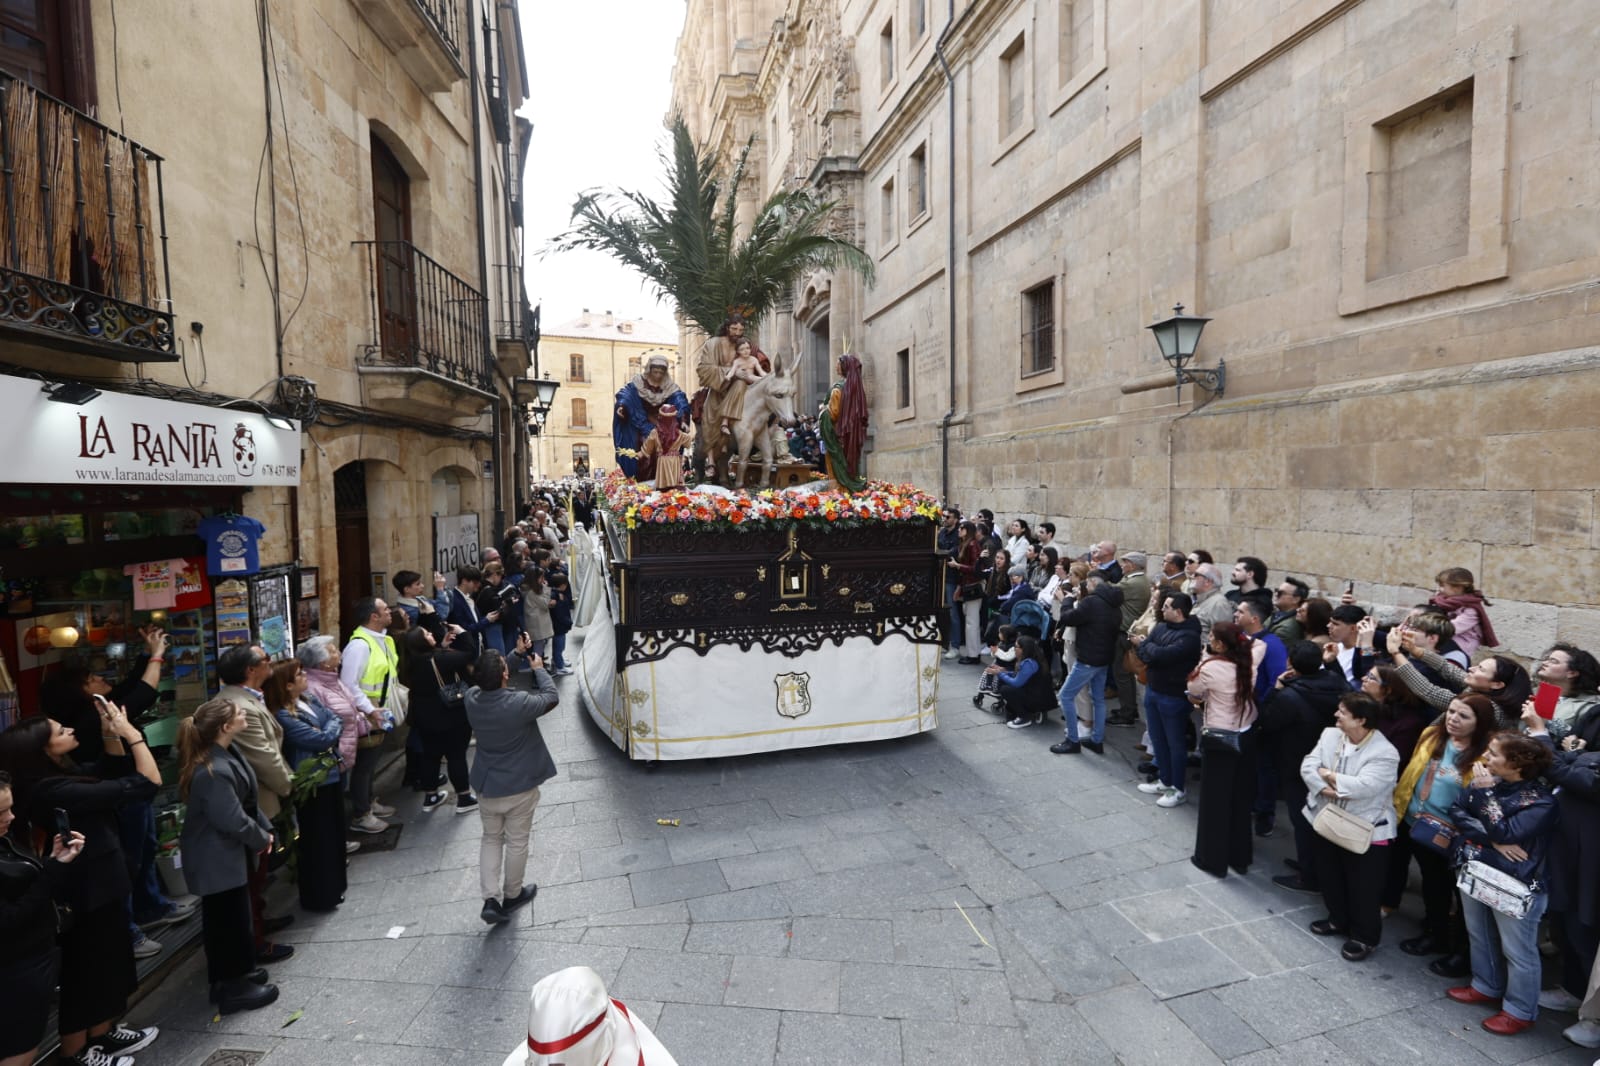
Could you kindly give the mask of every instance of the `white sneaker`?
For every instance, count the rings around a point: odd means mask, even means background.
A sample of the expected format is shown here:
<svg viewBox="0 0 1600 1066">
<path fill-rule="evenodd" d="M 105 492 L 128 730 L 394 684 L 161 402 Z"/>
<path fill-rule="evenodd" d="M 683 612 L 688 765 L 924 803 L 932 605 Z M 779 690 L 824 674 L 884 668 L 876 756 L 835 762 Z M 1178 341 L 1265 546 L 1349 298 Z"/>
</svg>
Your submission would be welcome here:
<svg viewBox="0 0 1600 1066">
<path fill-rule="evenodd" d="M 1156 802 L 1157 806 L 1165 808 L 1175 807 L 1185 802 L 1186 793 L 1174 788 L 1166 788 L 1162 796 Z"/>
<path fill-rule="evenodd" d="M 386 818 L 394 816 L 397 813 L 395 808 L 374 801 L 371 808 L 371 813 L 380 818 Z"/>
<path fill-rule="evenodd" d="M 1588 1048 L 1600 1048 L 1600 1020 L 1582 1020 L 1564 1030 L 1563 1034 L 1569 1041 L 1578 1046 Z"/>
<path fill-rule="evenodd" d="M 360 844 L 356 841 L 347 841 L 345 844 L 345 850 L 347 855 L 357 853 L 360 849 Z"/>
<path fill-rule="evenodd" d="M 959 650 L 952 648 L 946 652 L 946 654 L 942 657 L 946 660 L 953 660 L 959 657 Z"/>
<path fill-rule="evenodd" d="M 573 667 L 558 667 L 554 672 L 554 676 L 571 676 L 574 672 Z"/>
<path fill-rule="evenodd" d="M 1030 716 L 1017 716 L 1009 720 L 1006 724 L 1008 728 L 1015 729 L 1022 729 L 1027 728 L 1035 724 L 1035 719 Z"/>
<path fill-rule="evenodd" d="M 380 834 L 386 831 L 389 825 L 370 813 L 350 823 L 349 829 L 354 832 L 369 834 Z"/>
<path fill-rule="evenodd" d="M 73 1056 L 61 1056 L 59 1061 L 84 1066 L 134 1066 L 135 1061 L 133 1057 L 125 1055 L 109 1055 L 93 1044 L 88 1044 L 81 1052 Z"/>
<path fill-rule="evenodd" d="M 1137 790 L 1142 793 L 1150 795 L 1160 795 L 1165 793 L 1167 787 L 1158 781 L 1153 782 L 1143 782 L 1137 785 Z"/>
<path fill-rule="evenodd" d="M 1582 1000 L 1558 986 L 1541 991 L 1538 997 L 1538 1005 L 1541 1009 L 1567 1013 L 1575 1013 L 1581 1005 Z"/>
<path fill-rule="evenodd" d="M 161 944 L 150 937 L 142 937 L 133 945 L 132 952 L 136 959 L 145 959 L 159 955 L 163 949 Z"/>
</svg>

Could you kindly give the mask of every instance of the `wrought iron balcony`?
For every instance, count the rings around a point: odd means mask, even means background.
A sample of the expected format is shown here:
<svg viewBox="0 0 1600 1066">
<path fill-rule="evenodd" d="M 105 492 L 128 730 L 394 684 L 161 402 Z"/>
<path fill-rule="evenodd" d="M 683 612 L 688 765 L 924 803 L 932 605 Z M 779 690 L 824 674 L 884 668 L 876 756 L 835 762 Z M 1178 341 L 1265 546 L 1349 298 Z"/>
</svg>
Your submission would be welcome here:
<svg viewBox="0 0 1600 1066">
<path fill-rule="evenodd" d="M 353 0 L 354 5 L 383 43 L 423 90 L 430 93 L 447 91 L 465 75 L 463 24 L 464 0 Z"/>
<path fill-rule="evenodd" d="M 367 257 L 371 340 L 361 348 L 364 367 L 413 369 L 485 393 L 493 393 L 493 356 L 489 339 L 485 335 L 485 297 L 477 290 L 406 241 L 355 241 Z"/>
<path fill-rule="evenodd" d="M 172 361 L 176 359 L 170 298 L 161 157 L 14 76 L 0 71 L 0 294 L 0 330 L 14 331 L 37 343 L 124 361 Z"/>
</svg>

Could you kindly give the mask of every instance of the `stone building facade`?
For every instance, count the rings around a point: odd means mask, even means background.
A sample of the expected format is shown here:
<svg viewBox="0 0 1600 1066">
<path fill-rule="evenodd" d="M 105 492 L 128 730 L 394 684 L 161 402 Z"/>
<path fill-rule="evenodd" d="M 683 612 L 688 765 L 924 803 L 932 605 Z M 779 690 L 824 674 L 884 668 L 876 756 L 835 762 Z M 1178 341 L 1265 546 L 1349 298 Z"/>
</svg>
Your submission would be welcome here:
<svg viewBox="0 0 1600 1066">
<path fill-rule="evenodd" d="M 165 352 L 88 353 L 95 338 L 4 335 L 0 358 L 21 372 L 91 380 L 101 389 L 160 394 L 212 407 L 229 405 L 295 420 L 301 430 L 299 485 L 244 491 L 240 509 L 264 523 L 261 562 L 319 569 L 323 628 L 348 630 L 342 611 L 399 569 L 433 569 L 433 515 L 476 514 L 490 543 L 527 491 L 526 387 L 538 329 L 522 280 L 521 183 L 531 126 L 515 114 L 528 95 L 517 7 L 488 0 L 267 0 L 250 18 L 218 5 L 163 6 L 115 25 L 107 0 L 38 0 L 10 6 L 62 41 L 43 41 L 37 55 L 64 55 L 65 72 L 22 70 L 7 88 L 31 81 L 88 115 L 161 156 L 161 189 L 141 188 L 171 281 L 150 298 L 170 319 Z M 2 65 L 29 67 L 26 46 Z"/>
<path fill-rule="evenodd" d="M 640 372 L 646 358 L 660 354 L 668 359 L 670 374 L 689 397 L 695 392 L 693 382 L 685 379 L 678 357 L 679 334 L 676 327 L 643 319 L 618 318 L 610 310 L 594 314 L 585 308 L 579 316 L 545 330 L 541 345 L 544 372 L 561 383 L 557 398 L 538 437 L 533 473 L 535 480 L 616 469 L 612 424 L 615 394 Z"/>
<path fill-rule="evenodd" d="M 959 506 L 1054 519 L 1072 546 L 1104 537 L 1145 549 L 1208 547 L 1220 560 L 1251 553 L 1328 591 L 1354 579 L 1360 599 L 1389 605 L 1416 600 L 1443 566 L 1468 566 L 1491 597 L 1505 647 L 1529 655 L 1557 637 L 1600 648 L 1600 532 L 1587 450 L 1599 437 L 1600 116 L 1583 0 L 1183 0 L 1140 7 L 1090 0 L 690 0 L 672 96 L 698 135 L 725 147 L 755 135 L 762 191 L 796 179 L 831 191 L 878 265 L 876 284 L 821 276 L 806 285 L 780 328 L 798 345 L 851 343 L 867 363 L 873 415 L 871 475 L 942 487 Z M 1178 303 L 1209 319 L 1195 365 L 1227 364 L 1224 396 L 1174 387 L 1146 326 Z"/>
</svg>

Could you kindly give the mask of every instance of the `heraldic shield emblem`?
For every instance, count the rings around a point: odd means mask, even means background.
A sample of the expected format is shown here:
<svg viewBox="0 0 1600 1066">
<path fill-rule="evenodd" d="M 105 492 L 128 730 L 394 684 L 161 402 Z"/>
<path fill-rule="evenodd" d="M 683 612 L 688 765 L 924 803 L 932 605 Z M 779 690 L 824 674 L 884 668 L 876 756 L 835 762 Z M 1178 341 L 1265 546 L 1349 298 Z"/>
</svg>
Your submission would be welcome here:
<svg viewBox="0 0 1600 1066">
<path fill-rule="evenodd" d="M 789 672 L 775 675 L 774 681 L 777 689 L 777 699 L 776 708 L 779 714 L 791 718 L 797 718 L 809 713 L 813 707 L 809 690 L 809 674 L 801 672 Z"/>
</svg>

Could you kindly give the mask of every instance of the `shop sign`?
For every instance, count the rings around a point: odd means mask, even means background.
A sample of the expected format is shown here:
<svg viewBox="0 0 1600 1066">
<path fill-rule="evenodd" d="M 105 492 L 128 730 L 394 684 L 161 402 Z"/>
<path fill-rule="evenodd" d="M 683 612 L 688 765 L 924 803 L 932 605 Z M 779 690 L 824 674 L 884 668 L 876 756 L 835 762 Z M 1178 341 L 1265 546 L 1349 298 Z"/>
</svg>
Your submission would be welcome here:
<svg viewBox="0 0 1600 1066">
<path fill-rule="evenodd" d="M 299 485 L 300 432 L 298 423 L 285 419 L 292 428 L 282 430 L 257 413 L 105 391 L 81 406 L 51 400 L 33 379 L 0 375 L 0 455 L 6 456 L 6 480 L 13 482 L 64 484 L 168 484 L 238 486 Z"/>
<path fill-rule="evenodd" d="M 445 576 L 450 587 L 455 586 L 455 571 L 460 566 L 467 565 L 480 566 L 482 558 L 479 534 L 479 518 L 476 513 L 451 516 L 434 516 L 435 569 Z"/>
</svg>

